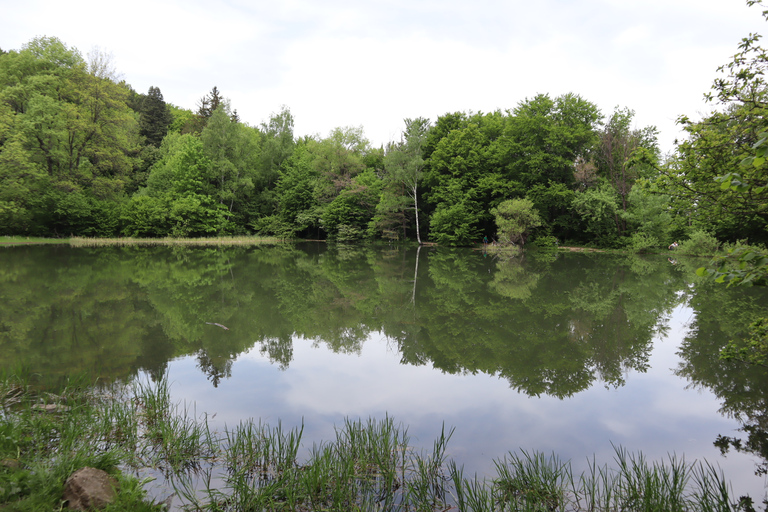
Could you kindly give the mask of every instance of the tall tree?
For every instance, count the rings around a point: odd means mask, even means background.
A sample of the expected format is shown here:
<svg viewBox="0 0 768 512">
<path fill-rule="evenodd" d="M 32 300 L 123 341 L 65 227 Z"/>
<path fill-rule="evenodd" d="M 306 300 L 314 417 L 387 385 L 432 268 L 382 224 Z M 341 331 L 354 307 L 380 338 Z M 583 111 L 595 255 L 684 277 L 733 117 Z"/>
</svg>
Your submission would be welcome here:
<svg viewBox="0 0 768 512">
<path fill-rule="evenodd" d="M 504 132 L 502 156 L 510 177 L 528 187 L 538 183 L 545 184 L 550 182 L 563 183 L 571 188 L 574 183 L 574 166 L 578 159 L 587 154 L 597 140 L 595 129 L 602 116 L 597 106 L 575 94 L 569 93 L 553 99 L 547 95 L 541 94 L 522 102 L 514 109 Z"/>
<path fill-rule="evenodd" d="M 280 167 L 292 154 L 295 146 L 294 135 L 294 118 L 287 106 L 283 106 L 279 113 L 273 113 L 268 122 L 262 123 L 261 128 L 264 138 L 260 160 L 261 176 L 265 181 L 265 187 L 273 186 L 277 178 Z"/>
<path fill-rule="evenodd" d="M 0 58 L 0 101 L 9 130 L 6 137 L 15 143 L 0 150 L 13 150 L 5 158 L 18 164 L 10 168 L 28 169 L 26 162 L 43 171 L 51 183 L 44 190 L 45 204 L 37 214 L 40 224 L 46 225 L 47 234 L 66 233 L 89 235 L 110 234 L 119 210 L 117 206 L 133 167 L 135 153 L 138 146 L 137 127 L 133 113 L 126 103 L 129 93 L 127 88 L 107 78 L 90 73 L 80 53 L 55 38 L 44 37 L 32 40 L 18 52 L 12 52 Z"/>
<path fill-rule="evenodd" d="M 500 143 L 507 118 L 499 111 L 493 113 L 472 115 L 463 127 L 450 130 L 437 144 L 431 154 L 424 174 L 425 198 L 434 209 L 430 218 L 430 237 L 441 243 L 452 245 L 466 245 L 482 237 L 481 233 L 490 233 L 496 230 L 489 210 L 505 199 L 523 194 L 522 184 L 506 176 L 501 164 Z M 442 126 L 439 119 L 435 128 Z"/>
<path fill-rule="evenodd" d="M 655 127 L 651 126 L 642 129 L 632 128 L 632 122 L 635 112 L 627 108 L 621 109 L 617 107 L 602 130 L 598 135 L 599 139 L 594 153 L 598 174 L 606 178 L 613 186 L 619 198 L 620 211 L 626 213 L 629 207 L 629 195 L 636 180 L 642 177 L 649 177 L 649 171 L 657 167 L 658 156 L 657 131 Z M 615 220 L 619 236 L 623 235 L 627 228 L 625 217 L 618 215 L 618 211 Z"/>
<path fill-rule="evenodd" d="M 504 201 L 491 211 L 495 218 L 498 230 L 497 234 L 499 242 L 503 244 L 513 244 L 523 246 L 529 238 L 532 230 L 542 225 L 541 219 L 531 200 L 524 198 Z"/>
<path fill-rule="evenodd" d="M 141 102 L 140 134 L 146 138 L 146 143 L 158 147 L 167 133 L 170 126 L 173 121 L 173 117 L 169 108 L 165 102 L 162 93 L 158 87 L 150 86 L 147 94 L 143 97 Z"/>
<path fill-rule="evenodd" d="M 194 122 L 192 128 L 194 132 L 200 133 L 215 111 L 221 106 L 223 106 L 228 114 L 230 114 L 228 102 L 221 94 L 217 87 L 215 85 L 210 92 L 201 98 L 198 102 Z"/>
<path fill-rule="evenodd" d="M 214 196 L 217 201 L 227 207 L 229 212 L 233 212 L 237 206 L 241 207 L 254 190 L 255 170 L 259 155 L 259 135 L 254 129 L 232 121 L 221 104 L 210 118 L 200 137 L 207 157 L 211 163 L 212 177 L 215 181 L 215 189 Z"/>
<path fill-rule="evenodd" d="M 430 127 L 429 120 L 421 117 L 415 119 L 405 118 L 405 129 L 402 134 L 400 143 L 392 146 L 385 156 L 385 165 L 387 181 L 400 184 L 405 188 L 406 193 L 413 203 L 417 241 L 421 246 L 418 197 L 419 193 L 418 186 L 423 174 L 424 161 L 423 157 L 424 147 Z"/>
<path fill-rule="evenodd" d="M 768 189 L 764 186 L 768 179 L 768 166 L 762 165 L 763 159 L 752 160 L 758 165 L 741 166 L 741 162 L 756 155 L 761 135 L 768 130 L 768 88 L 764 78 L 768 64 L 768 49 L 760 46 L 760 34 L 751 34 L 741 40 L 738 51 L 730 62 L 718 69 L 721 76 L 717 77 L 707 98 L 721 107 L 698 122 L 684 116 L 678 119 L 689 136 L 678 144 L 676 157 L 661 170 L 662 175 L 659 181 L 662 191 L 671 196 L 673 209 L 695 229 L 705 229 L 712 232 L 720 239 L 734 240 L 743 239 L 763 243 L 768 241 Z M 759 0 L 748 0 L 748 5 L 760 4 Z M 768 11 L 763 11 L 762 16 L 768 20 Z"/>
<path fill-rule="evenodd" d="M 353 178 L 365 169 L 364 157 L 370 149 L 370 144 L 364 135 L 362 127 L 339 127 L 332 130 L 329 136 L 310 146 L 315 156 L 314 164 L 322 180 L 317 191 L 320 202 L 327 203 L 333 200 L 343 189 L 351 184 Z"/>
</svg>

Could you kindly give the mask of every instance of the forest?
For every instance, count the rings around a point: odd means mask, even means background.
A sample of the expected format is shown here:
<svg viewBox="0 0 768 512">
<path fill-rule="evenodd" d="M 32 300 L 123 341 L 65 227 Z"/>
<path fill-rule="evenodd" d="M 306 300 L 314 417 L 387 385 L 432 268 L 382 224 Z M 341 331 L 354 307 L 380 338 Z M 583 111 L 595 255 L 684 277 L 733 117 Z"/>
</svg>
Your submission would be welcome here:
<svg viewBox="0 0 768 512">
<path fill-rule="evenodd" d="M 678 118 L 684 134 L 670 154 L 660 153 L 655 126 L 636 127 L 632 108 L 620 106 L 607 113 L 574 92 L 555 97 L 543 93 L 520 101 L 514 109 L 489 112 L 448 112 L 434 120 L 424 118 L 404 119 L 401 138 L 376 149 L 365 137 L 363 127 L 336 127 L 325 137 L 294 134 L 294 119 L 287 105 L 256 127 L 240 121 L 236 108 L 215 85 L 190 110 L 165 101 L 159 86 L 140 93 L 116 75 L 109 58 L 98 51 L 86 56 L 55 37 L 37 37 L 16 50 L 0 51 L 0 235 L 55 237 L 193 237 L 251 235 L 335 241 L 415 241 L 462 247 L 488 240 L 542 246 L 567 244 L 641 251 L 666 248 L 674 242 L 713 245 L 767 242 L 766 119 L 765 52 L 756 33 L 743 39 L 734 58 L 719 69 L 708 96 L 712 111 L 701 119 Z"/>
</svg>

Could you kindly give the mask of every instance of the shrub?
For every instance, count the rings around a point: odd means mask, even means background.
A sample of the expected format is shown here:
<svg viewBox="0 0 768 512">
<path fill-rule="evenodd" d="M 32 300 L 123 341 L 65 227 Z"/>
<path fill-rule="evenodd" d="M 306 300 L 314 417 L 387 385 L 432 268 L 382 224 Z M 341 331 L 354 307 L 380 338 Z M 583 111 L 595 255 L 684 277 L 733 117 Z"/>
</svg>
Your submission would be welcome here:
<svg viewBox="0 0 768 512">
<path fill-rule="evenodd" d="M 692 233 L 689 237 L 689 239 L 680 243 L 678 250 L 682 254 L 698 256 L 707 255 L 714 255 L 718 250 L 720 243 L 715 237 L 703 230 L 699 230 Z"/>
<path fill-rule="evenodd" d="M 659 242 L 656 237 L 643 233 L 639 232 L 633 234 L 629 239 L 626 246 L 628 250 L 634 253 L 642 253 L 648 250 L 659 246 Z"/>
</svg>

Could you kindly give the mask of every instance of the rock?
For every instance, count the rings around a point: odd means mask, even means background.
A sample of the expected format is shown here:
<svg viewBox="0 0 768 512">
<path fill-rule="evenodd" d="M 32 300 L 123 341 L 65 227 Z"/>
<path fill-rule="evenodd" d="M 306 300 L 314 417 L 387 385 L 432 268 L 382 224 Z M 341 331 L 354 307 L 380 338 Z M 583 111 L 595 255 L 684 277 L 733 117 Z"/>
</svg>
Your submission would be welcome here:
<svg viewBox="0 0 768 512">
<path fill-rule="evenodd" d="M 22 466 L 19 460 L 15 459 L 3 459 L 1 460 L 0 461 L 0 466 L 2 466 L 8 468 L 12 470 L 18 470 L 22 468 Z"/>
<path fill-rule="evenodd" d="M 63 499 L 68 502 L 69 509 L 74 510 L 100 509 L 113 502 L 116 496 L 118 484 L 116 480 L 105 471 L 89 467 L 84 467 L 75 472 L 66 480 Z"/>
<path fill-rule="evenodd" d="M 33 410 L 35 410 L 52 413 L 56 413 L 67 412 L 70 410 L 70 407 L 57 404 L 34 404 L 32 407 Z"/>
</svg>

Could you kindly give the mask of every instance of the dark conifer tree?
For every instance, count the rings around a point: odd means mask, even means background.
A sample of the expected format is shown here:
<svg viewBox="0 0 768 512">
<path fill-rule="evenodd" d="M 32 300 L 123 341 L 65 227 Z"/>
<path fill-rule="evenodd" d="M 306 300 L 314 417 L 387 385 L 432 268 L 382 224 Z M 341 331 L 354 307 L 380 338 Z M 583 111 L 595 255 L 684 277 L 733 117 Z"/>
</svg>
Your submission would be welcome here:
<svg viewBox="0 0 768 512">
<path fill-rule="evenodd" d="M 142 103 L 140 129 L 140 134 L 146 137 L 147 144 L 159 147 L 168 130 L 173 118 L 167 105 L 164 101 L 163 96 L 159 88 L 151 86 Z"/>
<path fill-rule="evenodd" d="M 223 103 L 224 99 L 221 95 L 216 86 L 214 86 L 209 94 L 200 99 L 198 107 L 197 115 L 207 120 L 219 106 Z"/>
</svg>

